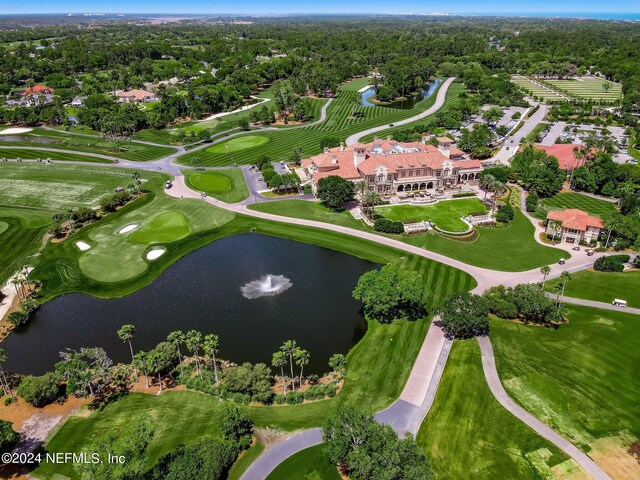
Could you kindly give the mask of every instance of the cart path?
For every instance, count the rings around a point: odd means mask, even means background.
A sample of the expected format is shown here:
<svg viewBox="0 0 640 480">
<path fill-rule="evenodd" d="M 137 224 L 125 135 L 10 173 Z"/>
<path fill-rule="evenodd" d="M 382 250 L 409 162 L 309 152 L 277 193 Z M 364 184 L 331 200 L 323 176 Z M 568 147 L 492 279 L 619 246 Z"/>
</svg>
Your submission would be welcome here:
<svg viewBox="0 0 640 480">
<path fill-rule="evenodd" d="M 483 371 L 489 387 L 494 396 L 503 407 L 541 436 L 552 443 L 572 458 L 592 477 L 597 480 L 610 480 L 609 476 L 587 455 L 547 425 L 536 418 L 514 402 L 504 389 L 500 381 L 496 367 L 493 349 L 489 337 L 477 337 L 481 352 Z"/>
<path fill-rule="evenodd" d="M 572 297 L 564 296 L 560 295 L 559 298 L 561 302 L 566 303 L 594 308 L 614 311 L 629 314 L 640 315 L 640 308 L 626 307 L 615 306 L 615 305 L 603 302 L 594 301 Z M 552 293 L 547 293 L 547 296 L 554 299 L 558 296 Z"/>
<path fill-rule="evenodd" d="M 380 423 L 389 424 L 400 437 L 404 437 L 409 433 L 415 435 L 427 414 L 433 402 L 452 343 L 452 339 L 445 338 L 444 333 L 434 319 L 428 331 L 409 378 L 399 399 L 387 408 L 374 415 L 375 419 Z M 322 443 L 322 428 L 313 428 L 296 433 L 266 450 L 252 463 L 242 476 L 240 480 L 263 480 L 281 463 L 291 456 L 303 450 Z"/>
<path fill-rule="evenodd" d="M 435 102 L 433 105 L 426 110 L 416 115 L 406 119 L 394 122 L 394 127 L 405 125 L 424 118 L 438 111 L 444 104 L 446 99 L 446 95 L 450 86 L 455 79 L 455 77 L 451 77 L 444 81 L 438 90 Z M 348 137 L 346 141 L 347 146 L 353 145 L 359 142 L 362 137 L 391 128 L 387 125 L 382 125 L 353 134 Z"/>
</svg>

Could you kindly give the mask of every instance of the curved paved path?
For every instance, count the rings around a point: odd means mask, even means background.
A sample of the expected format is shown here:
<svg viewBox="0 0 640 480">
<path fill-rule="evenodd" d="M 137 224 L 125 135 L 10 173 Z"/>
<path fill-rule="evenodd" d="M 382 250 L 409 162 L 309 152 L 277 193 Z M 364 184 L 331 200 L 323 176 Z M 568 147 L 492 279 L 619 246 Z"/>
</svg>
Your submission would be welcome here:
<svg viewBox="0 0 640 480">
<path fill-rule="evenodd" d="M 407 244 L 394 239 L 337 225 L 301 219 L 279 216 L 251 210 L 245 205 L 231 205 L 206 196 L 205 201 L 215 206 L 241 214 L 273 221 L 323 229 L 354 236 L 388 246 L 434 260 L 464 271 L 475 277 L 478 285 L 473 291 L 478 294 L 495 285 L 515 286 L 520 283 L 528 283 L 541 281 L 541 275 L 538 269 L 522 272 L 499 272 L 469 265 L 454 259 Z M 483 366 L 486 378 L 494 395 L 502 405 L 514 414 L 537 432 L 567 453 L 598 480 L 609 478 L 590 458 L 550 428 L 522 409 L 506 394 L 499 381 L 493 358 L 493 350 L 487 351 L 491 346 L 488 336 L 478 341 L 486 344 L 483 351 Z M 418 428 L 433 400 L 424 396 L 423 403 L 419 407 L 401 398 L 385 411 L 379 413 L 377 418 L 390 422 L 399 433 L 405 433 Z M 290 438 L 287 448 L 278 449 L 274 454 L 263 453 L 246 472 L 241 480 L 263 480 L 270 473 L 265 469 L 279 458 L 281 462 L 289 456 L 283 456 L 287 451 L 290 455 L 310 446 L 308 437 L 301 437 L 307 440 L 298 442 L 294 440 L 308 431 L 304 431 Z M 586 255 L 575 256 L 568 260 L 564 266 L 556 265 L 551 266 L 552 272 L 546 279 L 558 277 L 566 269 L 574 270 L 588 268 L 593 264 L 593 257 L 588 257 Z M 201 197 L 185 185 L 183 177 L 176 177 L 173 188 L 167 191 L 172 197 L 199 198 Z M 435 397 L 437 382 L 432 389 L 433 380 L 427 388 L 427 393 Z M 411 373 L 422 365 L 416 361 Z M 490 364 L 484 369 L 484 363 L 493 361 L 493 368 Z M 258 461 L 264 456 L 264 461 Z M 417 384 L 412 383 L 412 388 Z"/>
<path fill-rule="evenodd" d="M 438 321 L 434 318 L 407 382 L 399 399 L 387 408 L 375 414 L 375 418 L 379 423 L 389 424 L 400 437 L 405 437 L 408 433 L 415 435 L 427 414 L 433 402 L 448 356 L 453 339 L 446 338 L 440 327 L 436 325 Z M 322 443 L 322 428 L 314 428 L 297 433 L 269 448 L 258 457 L 241 476 L 241 480 L 263 480 L 281 463 L 291 456 L 305 449 Z"/>
<path fill-rule="evenodd" d="M 610 480 L 610 478 L 591 458 L 576 447 L 566 439 L 558 434 L 551 428 L 536 418 L 514 402 L 508 395 L 501 384 L 495 363 L 495 359 L 492 346 L 488 337 L 478 337 L 478 342 L 480 347 L 484 374 L 491 391 L 500 404 L 511 413 L 541 436 L 555 445 L 576 461 L 580 466 L 596 480 Z"/>
<path fill-rule="evenodd" d="M 455 79 L 455 77 L 450 77 L 441 85 L 437 93 L 436 100 L 434 104 L 426 110 L 412 117 L 400 121 L 394 122 L 394 126 L 402 126 L 421 119 L 433 114 L 443 106 L 445 101 L 448 89 Z M 364 136 L 386 130 L 390 128 L 387 124 L 382 126 L 376 127 L 360 132 L 354 134 L 348 137 L 346 141 L 346 145 L 352 145 L 358 142 Z"/>
</svg>

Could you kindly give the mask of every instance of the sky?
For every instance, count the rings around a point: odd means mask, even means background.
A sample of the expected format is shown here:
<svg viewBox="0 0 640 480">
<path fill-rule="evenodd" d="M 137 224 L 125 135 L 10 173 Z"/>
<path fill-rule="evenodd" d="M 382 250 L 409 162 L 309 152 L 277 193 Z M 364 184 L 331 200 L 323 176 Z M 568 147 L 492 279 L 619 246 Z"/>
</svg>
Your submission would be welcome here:
<svg viewBox="0 0 640 480">
<path fill-rule="evenodd" d="M 380 13 L 384 14 L 445 12 L 452 14 L 503 14 L 546 15 L 559 14 L 577 16 L 599 13 L 623 14 L 628 13 L 640 13 L 640 0 L 538 0 L 534 2 L 530 0 L 465 0 L 452 2 L 409 0 L 276 0 L 179 0 L 103 0 L 99 2 L 90 0 L 30 0 L 24 3 L 13 0 L 0 0 L 0 14 L 27 13 L 155 13 L 260 14 L 314 13 Z"/>
</svg>

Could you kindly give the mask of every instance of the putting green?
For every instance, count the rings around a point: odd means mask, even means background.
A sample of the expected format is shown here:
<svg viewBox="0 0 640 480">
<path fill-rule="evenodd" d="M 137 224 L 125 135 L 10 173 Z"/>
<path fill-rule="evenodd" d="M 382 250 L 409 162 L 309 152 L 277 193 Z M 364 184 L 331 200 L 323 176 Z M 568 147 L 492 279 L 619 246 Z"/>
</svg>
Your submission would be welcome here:
<svg viewBox="0 0 640 480">
<path fill-rule="evenodd" d="M 9 227 L 9 224 L 5 222 L 1 221 L 0 222 L 0 234 L 4 233 Z"/>
<path fill-rule="evenodd" d="M 190 233 L 189 225 L 182 213 L 175 211 L 169 211 L 158 215 L 154 218 L 142 228 L 134 232 L 130 237 L 131 242 L 144 244 L 161 243 L 168 243 L 176 241 L 185 237 Z"/>
<path fill-rule="evenodd" d="M 203 191 L 209 194 L 217 194 L 226 192 L 232 190 L 232 185 L 231 181 L 227 176 L 214 172 L 201 172 L 195 173 L 189 175 L 189 182 L 195 189 Z"/>
<path fill-rule="evenodd" d="M 205 151 L 214 154 L 222 154 L 227 153 L 227 145 L 229 146 L 228 153 L 234 153 L 266 143 L 270 140 L 266 136 L 248 135 L 234 138 L 227 142 L 222 142 L 206 149 Z"/>
</svg>

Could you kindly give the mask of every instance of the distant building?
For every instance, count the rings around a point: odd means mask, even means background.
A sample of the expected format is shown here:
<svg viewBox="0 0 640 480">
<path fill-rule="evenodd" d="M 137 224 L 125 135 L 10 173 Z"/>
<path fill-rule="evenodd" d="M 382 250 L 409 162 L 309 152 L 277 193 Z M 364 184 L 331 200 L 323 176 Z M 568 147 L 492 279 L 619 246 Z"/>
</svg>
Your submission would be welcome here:
<svg viewBox="0 0 640 480">
<path fill-rule="evenodd" d="M 87 97 L 85 96 L 81 96 L 77 97 L 74 97 L 70 104 L 71 107 L 79 108 L 84 107 L 84 101 L 85 101 Z"/>
<path fill-rule="evenodd" d="M 33 87 L 29 87 L 15 94 L 20 97 L 17 99 L 10 99 L 5 102 L 8 107 L 29 107 L 39 105 L 44 105 L 52 103 L 54 99 L 54 94 L 53 96 L 54 89 L 52 88 L 41 85 L 37 85 Z"/>
<path fill-rule="evenodd" d="M 145 103 L 157 100 L 155 94 L 146 90 L 138 89 L 134 89 L 127 91 L 117 91 L 115 95 L 120 103 Z"/>
<path fill-rule="evenodd" d="M 315 193 L 319 179 L 334 175 L 356 182 L 364 181 L 370 190 L 389 195 L 406 192 L 443 189 L 455 187 L 466 182 L 476 182 L 483 168 L 479 160 L 469 160 L 464 153 L 452 145 L 453 141 L 446 137 L 440 138 L 438 147 L 426 143 L 426 137 L 420 142 L 400 143 L 388 137 L 386 141 L 377 139 L 367 144 L 358 144 L 348 147 L 342 146 L 326 150 L 321 154 L 302 161 L 302 169 L 305 176 L 310 179 Z"/>
<path fill-rule="evenodd" d="M 559 220 L 562 225 L 561 232 L 555 231 L 556 236 L 560 234 L 561 241 L 569 243 L 578 243 L 582 242 L 589 243 L 597 240 L 604 229 L 604 223 L 602 219 L 594 217 L 583 211 L 578 209 L 567 209 L 563 211 L 549 211 L 546 220 L 546 233 L 550 235 L 554 235 L 554 230 L 552 224 L 554 220 Z"/>
</svg>

